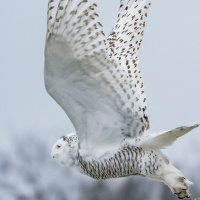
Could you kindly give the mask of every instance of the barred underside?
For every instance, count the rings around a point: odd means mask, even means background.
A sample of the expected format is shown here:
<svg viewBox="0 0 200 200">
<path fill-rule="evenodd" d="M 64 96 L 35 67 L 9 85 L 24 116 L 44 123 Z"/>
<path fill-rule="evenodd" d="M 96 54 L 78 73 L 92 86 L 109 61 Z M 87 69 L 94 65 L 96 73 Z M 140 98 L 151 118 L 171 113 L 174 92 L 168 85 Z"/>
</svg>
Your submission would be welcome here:
<svg viewBox="0 0 200 200">
<path fill-rule="evenodd" d="M 132 175 L 151 176 L 155 176 L 161 167 L 163 161 L 158 153 L 152 150 L 150 151 L 143 150 L 142 148 L 131 146 L 127 146 L 117 152 L 114 156 L 97 160 L 95 159 L 85 158 L 79 154 L 78 155 L 78 163 L 79 163 L 83 173 L 93 178 L 98 180 L 112 178 L 124 177 Z"/>
</svg>

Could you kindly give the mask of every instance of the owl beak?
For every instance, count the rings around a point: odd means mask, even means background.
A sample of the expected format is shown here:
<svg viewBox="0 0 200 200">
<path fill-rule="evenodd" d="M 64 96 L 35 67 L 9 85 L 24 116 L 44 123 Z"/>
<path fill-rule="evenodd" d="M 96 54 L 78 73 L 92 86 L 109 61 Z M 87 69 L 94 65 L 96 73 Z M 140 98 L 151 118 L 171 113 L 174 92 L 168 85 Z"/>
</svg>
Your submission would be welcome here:
<svg viewBox="0 0 200 200">
<path fill-rule="evenodd" d="M 57 153 L 56 155 L 51 156 L 54 158 L 58 157 Z"/>
</svg>

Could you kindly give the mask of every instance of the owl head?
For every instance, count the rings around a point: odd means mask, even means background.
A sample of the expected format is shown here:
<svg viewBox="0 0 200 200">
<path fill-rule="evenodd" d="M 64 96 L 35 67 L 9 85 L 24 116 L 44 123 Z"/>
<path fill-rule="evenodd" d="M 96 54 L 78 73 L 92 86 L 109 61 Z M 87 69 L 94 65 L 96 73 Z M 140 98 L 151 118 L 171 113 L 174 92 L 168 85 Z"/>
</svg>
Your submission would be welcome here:
<svg viewBox="0 0 200 200">
<path fill-rule="evenodd" d="M 64 136 L 62 137 L 53 145 L 51 154 L 54 160 L 58 163 L 66 165 L 71 166 L 74 164 L 76 157 L 78 153 L 79 147 L 79 141 L 78 137 L 76 133 L 71 133 Z"/>
</svg>

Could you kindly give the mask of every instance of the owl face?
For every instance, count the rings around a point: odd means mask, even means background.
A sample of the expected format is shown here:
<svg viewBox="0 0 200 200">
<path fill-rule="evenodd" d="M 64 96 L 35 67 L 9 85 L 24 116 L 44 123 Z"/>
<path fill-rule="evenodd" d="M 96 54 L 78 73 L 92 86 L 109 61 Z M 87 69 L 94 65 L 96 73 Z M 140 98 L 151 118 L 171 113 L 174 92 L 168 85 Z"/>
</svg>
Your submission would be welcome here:
<svg viewBox="0 0 200 200">
<path fill-rule="evenodd" d="M 74 162 L 74 160 L 77 154 L 79 147 L 79 142 L 78 137 L 76 133 L 71 133 L 67 135 L 62 137 L 53 145 L 51 154 L 54 160 L 58 163 L 71 166 Z"/>
</svg>

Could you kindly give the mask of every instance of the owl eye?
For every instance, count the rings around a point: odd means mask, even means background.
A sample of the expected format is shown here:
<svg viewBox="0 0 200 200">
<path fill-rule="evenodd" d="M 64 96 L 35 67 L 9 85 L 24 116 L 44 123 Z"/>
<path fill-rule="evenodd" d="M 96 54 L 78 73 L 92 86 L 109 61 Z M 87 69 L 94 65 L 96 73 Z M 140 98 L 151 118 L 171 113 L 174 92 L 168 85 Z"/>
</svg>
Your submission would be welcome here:
<svg viewBox="0 0 200 200">
<path fill-rule="evenodd" d="M 59 148 L 62 146 L 58 145 L 55 147 Z"/>
</svg>

